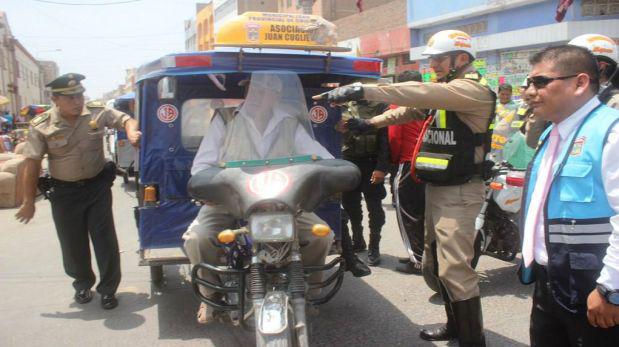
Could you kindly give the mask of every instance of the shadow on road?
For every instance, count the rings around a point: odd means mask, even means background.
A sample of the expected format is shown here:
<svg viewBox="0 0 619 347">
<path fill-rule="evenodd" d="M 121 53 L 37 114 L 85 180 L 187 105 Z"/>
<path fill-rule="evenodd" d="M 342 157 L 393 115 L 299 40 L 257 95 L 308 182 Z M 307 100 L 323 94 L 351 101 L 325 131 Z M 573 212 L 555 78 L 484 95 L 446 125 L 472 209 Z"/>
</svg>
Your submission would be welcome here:
<svg viewBox="0 0 619 347">
<path fill-rule="evenodd" d="M 478 272 L 479 276 L 479 286 L 483 297 L 496 296 L 514 296 L 518 298 L 530 298 L 533 290 L 533 286 L 526 286 L 521 284 L 518 279 L 516 273 L 518 266 L 518 264 L 514 262 L 510 263 L 505 262 L 505 267 L 495 268 Z"/>
<path fill-rule="evenodd" d="M 418 335 L 421 327 L 413 322 L 399 309 L 368 284 L 347 274 L 342 288 L 332 301 L 320 307 L 320 314 L 312 320 L 310 335 L 312 346 L 378 346 L 397 345 L 434 346 L 434 344 L 420 340 Z M 153 288 L 152 302 L 157 304 L 159 323 L 159 338 L 163 340 L 189 340 L 207 337 L 215 346 L 254 345 L 254 334 L 241 328 L 219 323 L 215 323 L 204 326 L 196 323 L 195 316 L 199 303 L 192 292 L 190 284 L 185 280 L 189 266 L 164 266 L 165 282 L 161 288 Z M 525 346 L 520 343 L 487 330 L 488 339 L 502 346 Z"/>
<path fill-rule="evenodd" d="M 106 327 L 113 330 L 128 330 L 136 328 L 140 326 L 145 322 L 145 318 L 141 315 L 136 313 L 156 304 L 147 293 L 120 292 L 116 294 L 119 301 L 119 306 L 113 310 L 103 310 L 100 306 L 100 298 L 97 294 L 89 304 L 78 304 L 74 302 L 69 305 L 73 309 L 79 309 L 79 311 L 47 313 L 42 313 L 41 316 L 45 318 L 66 319 L 78 319 L 86 321 L 103 320 Z"/>
</svg>

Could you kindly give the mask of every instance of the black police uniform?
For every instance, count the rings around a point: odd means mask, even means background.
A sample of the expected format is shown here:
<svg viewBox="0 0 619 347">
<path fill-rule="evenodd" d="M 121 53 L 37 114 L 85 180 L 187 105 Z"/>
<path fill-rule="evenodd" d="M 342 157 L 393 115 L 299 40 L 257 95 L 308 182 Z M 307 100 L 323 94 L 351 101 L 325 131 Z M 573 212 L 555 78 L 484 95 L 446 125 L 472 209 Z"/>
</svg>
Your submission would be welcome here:
<svg viewBox="0 0 619 347">
<path fill-rule="evenodd" d="M 382 201 L 386 196 L 386 191 L 383 183 L 374 184 L 370 182 L 373 171 L 377 170 L 387 173 L 389 169 L 389 149 L 387 128 L 370 131 L 369 133 L 357 135 L 350 133 L 345 134 L 343 149 L 343 158 L 352 162 L 359 167 L 362 177 L 361 183 L 355 190 L 343 193 L 342 202 L 344 208 L 349 215 L 353 234 L 353 242 L 356 250 L 361 250 L 365 248 L 365 242 L 363 238 L 361 198 L 363 194 L 369 215 L 370 241 L 370 253 L 374 252 L 378 253 L 381 229 L 385 222 L 385 215 L 382 205 Z M 387 109 L 387 105 L 379 103 L 370 103 L 362 101 L 348 103 L 348 115 L 352 117 L 371 118 L 382 113 Z"/>
</svg>

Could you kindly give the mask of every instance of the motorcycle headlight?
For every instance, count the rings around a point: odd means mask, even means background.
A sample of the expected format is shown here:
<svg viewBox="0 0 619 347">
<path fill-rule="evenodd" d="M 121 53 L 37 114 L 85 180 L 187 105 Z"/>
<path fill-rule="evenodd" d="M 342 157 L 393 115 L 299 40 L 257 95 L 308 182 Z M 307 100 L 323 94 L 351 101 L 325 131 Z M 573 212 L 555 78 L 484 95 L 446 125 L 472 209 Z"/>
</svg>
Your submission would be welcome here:
<svg viewBox="0 0 619 347">
<path fill-rule="evenodd" d="M 250 219 L 250 229 L 253 240 L 259 242 L 285 242 L 292 241 L 294 236 L 294 217 L 288 213 L 259 213 L 251 215 Z"/>
</svg>

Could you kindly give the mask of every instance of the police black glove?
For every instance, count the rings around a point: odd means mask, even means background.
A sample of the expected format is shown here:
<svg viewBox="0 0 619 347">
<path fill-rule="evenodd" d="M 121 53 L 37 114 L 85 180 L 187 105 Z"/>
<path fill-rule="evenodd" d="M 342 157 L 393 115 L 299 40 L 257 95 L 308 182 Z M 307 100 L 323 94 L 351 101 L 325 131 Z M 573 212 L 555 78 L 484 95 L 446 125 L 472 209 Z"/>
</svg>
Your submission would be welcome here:
<svg viewBox="0 0 619 347">
<path fill-rule="evenodd" d="M 367 132 L 375 129 L 375 126 L 368 121 L 370 120 L 359 118 L 351 118 L 346 121 L 345 125 L 348 130 L 356 134 L 366 133 Z"/>
<path fill-rule="evenodd" d="M 325 100 L 331 103 L 340 104 L 349 101 L 357 101 L 363 99 L 364 93 L 362 85 L 358 84 L 353 84 L 346 86 L 340 87 L 313 97 L 314 100 Z"/>
</svg>

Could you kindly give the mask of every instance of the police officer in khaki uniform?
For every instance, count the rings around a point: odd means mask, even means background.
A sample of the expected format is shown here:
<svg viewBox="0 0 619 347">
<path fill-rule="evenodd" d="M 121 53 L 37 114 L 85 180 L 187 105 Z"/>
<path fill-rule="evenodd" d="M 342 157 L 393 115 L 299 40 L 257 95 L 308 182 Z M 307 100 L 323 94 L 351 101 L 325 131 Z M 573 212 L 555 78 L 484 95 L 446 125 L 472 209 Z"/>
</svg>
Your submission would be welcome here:
<svg viewBox="0 0 619 347">
<path fill-rule="evenodd" d="M 470 265 L 474 255 L 474 242 L 476 234 L 474 222 L 484 199 L 484 184 L 482 178 L 484 158 L 489 149 L 489 138 L 488 127 L 493 115 L 496 95 L 483 84 L 483 80 L 471 65 L 474 56 L 470 36 L 463 32 L 454 30 L 445 30 L 437 33 L 430 38 L 424 54 L 429 55 L 430 63 L 441 83 L 406 82 L 389 85 L 354 85 L 341 87 L 314 98 L 326 99 L 334 103 L 364 99 L 406 106 L 387 112 L 368 121 L 348 121 L 349 130 L 358 131 L 395 124 L 401 124 L 413 119 L 423 119 L 426 115 L 416 109 L 431 109 L 434 116 L 423 138 L 421 147 L 414 160 L 417 177 L 426 182 L 426 229 L 424 261 L 432 261 L 432 243 L 436 242 L 438 272 L 448 320 L 445 326 L 432 330 L 422 330 L 421 337 L 427 340 L 446 340 L 458 338 L 461 346 L 485 346 L 477 273 Z"/>
<path fill-rule="evenodd" d="M 84 304 L 92 300 L 91 288 L 95 283 L 95 276 L 92 270 L 89 243 L 89 236 L 92 241 L 101 278 L 96 290 L 101 294 L 101 304 L 104 309 L 114 309 L 118 304 L 115 294 L 121 278 L 119 250 L 113 219 L 111 187 L 116 174 L 114 164 L 105 160 L 103 149 L 103 138 L 106 126 L 126 130 L 130 143 L 138 145 L 141 134 L 137 129 L 137 122 L 124 113 L 106 107 L 99 102 L 84 103 L 84 89 L 80 82 L 86 77 L 73 72 L 59 77 L 48 84 L 55 107 L 32 120 L 24 153 L 26 157 L 24 185 L 25 189 L 23 203 L 15 217 L 26 224 L 35 214 L 35 199 L 42 158 L 47 154 L 50 176 L 47 189 L 51 204 L 53 217 L 61 247 L 65 272 L 74 279 L 75 299 L 77 303 Z"/>
</svg>

